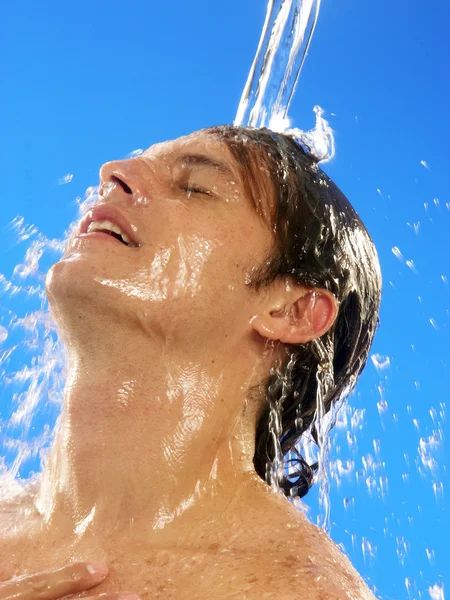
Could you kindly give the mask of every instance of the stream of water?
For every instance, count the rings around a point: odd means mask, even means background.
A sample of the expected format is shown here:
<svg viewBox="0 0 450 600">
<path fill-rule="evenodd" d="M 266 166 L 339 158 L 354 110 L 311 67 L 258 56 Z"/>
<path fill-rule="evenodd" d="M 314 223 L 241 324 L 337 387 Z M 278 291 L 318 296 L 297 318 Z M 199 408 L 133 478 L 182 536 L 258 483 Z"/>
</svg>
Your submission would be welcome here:
<svg viewBox="0 0 450 600">
<path fill-rule="evenodd" d="M 330 126 L 323 116 L 324 112 L 320 106 L 315 106 L 316 122 L 315 127 L 309 131 L 292 127 L 288 112 L 312 39 L 319 15 L 321 0 L 269 0 L 264 24 L 257 51 L 246 82 L 235 119 L 234 124 L 256 127 L 266 127 L 276 132 L 290 134 L 306 145 L 319 161 L 326 162 L 334 156 L 335 148 L 333 133 Z"/>
</svg>

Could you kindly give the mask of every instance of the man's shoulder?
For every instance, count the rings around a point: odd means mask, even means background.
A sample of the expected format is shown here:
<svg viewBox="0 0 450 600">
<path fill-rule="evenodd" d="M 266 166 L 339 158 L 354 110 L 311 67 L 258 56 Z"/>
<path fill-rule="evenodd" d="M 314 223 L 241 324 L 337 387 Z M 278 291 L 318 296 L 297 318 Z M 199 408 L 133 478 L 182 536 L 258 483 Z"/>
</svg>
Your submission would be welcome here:
<svg viewBox="0 0 450 600">
<path fill-rule="evenodd" d="M 252 547 L 259 555 L 258 579 L 264 583 L 262 589 L 277 591 L 274 597 L 293 600 L 375 600 L 374 596 L 342 550 L 324 531 L 312 523 L 305 514 L 284 499 L 271 496 L 269 502 L 265 503 L 262 512 L 255 510 L 253 517 L 247 511 L 247 517 L 252 540 L 248 548 Z"/>
<path fill-rule="evenodd" d="M 325 532 L 309 521 L 305 515 L 297 511 L 298 515 L 291 515 L 285 531 L 279 538 L 276 549 L 272 549 L 264 562 L 267 569 L 271 567 L 272 574 L 279 582 L 278 587 L 279 597 L 288 600 L 355 600 L 376 600 L 374 596 L 367 585 L 341 549 Z"/>
</svg>

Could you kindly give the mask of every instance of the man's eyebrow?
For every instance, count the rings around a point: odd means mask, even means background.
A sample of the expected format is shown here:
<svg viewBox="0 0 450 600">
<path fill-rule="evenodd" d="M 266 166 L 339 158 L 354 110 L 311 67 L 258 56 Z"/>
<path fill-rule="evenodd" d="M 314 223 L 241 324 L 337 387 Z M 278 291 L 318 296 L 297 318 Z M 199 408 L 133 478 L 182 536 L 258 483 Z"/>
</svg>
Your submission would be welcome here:
<svg viewBox="0 0 450 600">
<path fill-rule="evenodd" d="M 236 177 L 235 176 L 231 169 L 225 164 L 209 157 L 205 155 L 199 154 L 187 154 L 178 156 L 175 162 L 176 164 L 180 164 L 188 166 L 201 166 L 211 168 L 217 170 L 222 174 L 232 178 Z"/>
</svg>

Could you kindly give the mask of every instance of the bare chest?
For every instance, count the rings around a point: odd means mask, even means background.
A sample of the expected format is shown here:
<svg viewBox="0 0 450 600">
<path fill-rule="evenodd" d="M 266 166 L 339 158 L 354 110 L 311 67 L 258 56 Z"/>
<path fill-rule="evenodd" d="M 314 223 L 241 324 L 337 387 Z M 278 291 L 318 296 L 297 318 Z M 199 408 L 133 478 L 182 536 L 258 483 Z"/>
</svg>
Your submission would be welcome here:
<svg viewBox="0 0 450 600">
<path fill-rule="evenodd" d="M 282 532 L 279 518 L 272 517 L 264 527 L 256 521 L 240 527 L 241 536 L 234 536 L 230 526 L 219 535 L 217 531 L 214 537 L 218 542 L 202 535 L 198 526 L 196 538 L 203 539 L 201 547 L 192 543 L 191 548 L 180 548 L 177 544 L 157 548 L 152 544 L 144 547 L 135 540 L 102 541 L 101 549 L 95 537 L 82 548 L 74 549 L 59 543 L 57 548 L 46 547 L 29 536 L 3 543 L 0 535 L 0 582 L 14 577 L 58 569 L 66 565 L 84 561 L 103 561 L 109 566 L 109 574 L 102 584 L 69 598 L 74 599 L 96 596 L 101 593 L 133 592 L 141 596 L 142 600 L 164 599 L 191 600 L 273 600 L 359 600 L 374 599 L 348 561 L 324 534 L 303 519 L 294 519 L 289 525 L 288 534 Z"/>
<path fill-rule="evenodd" d="M 278 598 L 283 597 L 273 591 L 280 588 L 275 580 L 280 567 L 289 569 L 290 559 L 285 556 L 273 557 L 269 560 L 266 554 L 259 552 L 244 552 L 236 550 L 229 550 L 212 545 L 207 550 L 201 551 L 168 549 L 145 551 L 130 547 L 110 550 L 101 558 L 108 564 L 109 574 L 103 583 L 88 591 L 70 596 L 75 599 L 104 593 L 133 592 L 139 594 L 143 600 L 164 599 L 190 600 L 246 598 Z M 76 554 L 62 558 L 51 552 L 43 552 L 38 548 L 28 547 L 6 550 L 6 554 L 0 550 L 0 580 L 6 580 L 15 575 L 31 574 L 50 569 L 57 569 L 71 562 L 92 559 L 84 555 Z"/>
</svg>

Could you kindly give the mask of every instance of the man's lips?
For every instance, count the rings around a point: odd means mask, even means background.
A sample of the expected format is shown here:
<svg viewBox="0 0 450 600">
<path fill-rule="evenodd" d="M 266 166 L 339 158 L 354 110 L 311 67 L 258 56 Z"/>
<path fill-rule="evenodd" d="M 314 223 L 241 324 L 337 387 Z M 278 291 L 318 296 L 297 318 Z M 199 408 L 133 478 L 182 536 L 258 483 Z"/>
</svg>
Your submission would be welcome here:
<svg viewBox="0 0 450 600">
<path fill-rule="evenodd" d="M 123 213 L 116 205 L 108 204 L 101 204 L 103 205 L 98 205 L 88 211 L 81 220 L 79 228 L 79 234 L 87 234 L 90 224 L 96 221 L 102 221 L 107 220 L 118 226 L 123 233 L 127 235 L 131 242 L 136 246 L 140 246 L 141 243 L 131 225 Z"/>
</svg>

